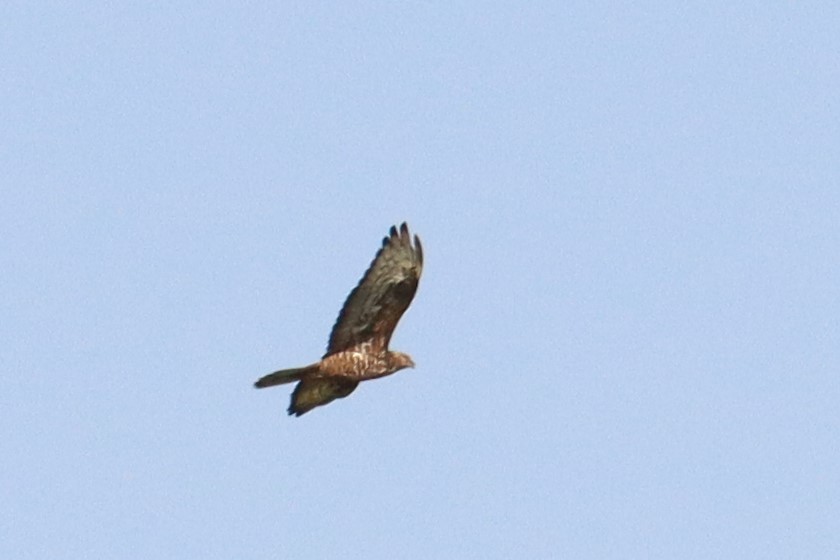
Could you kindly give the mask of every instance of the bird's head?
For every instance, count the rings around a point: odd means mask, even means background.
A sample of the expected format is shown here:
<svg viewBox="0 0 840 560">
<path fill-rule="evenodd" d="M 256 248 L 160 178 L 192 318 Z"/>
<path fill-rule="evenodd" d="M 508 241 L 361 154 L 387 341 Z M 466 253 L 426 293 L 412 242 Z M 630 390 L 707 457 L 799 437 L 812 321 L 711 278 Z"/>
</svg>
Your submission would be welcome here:
<svg viewBox="0 0 840 560">
<path fill-rule="evenodd" d="M 390 364 L 393 371 L 397 371 L 406 368 L 414 368 L 415 364 L 409 355 L 401 352 L 389 352 L 389 358 Z"/>
</svg>

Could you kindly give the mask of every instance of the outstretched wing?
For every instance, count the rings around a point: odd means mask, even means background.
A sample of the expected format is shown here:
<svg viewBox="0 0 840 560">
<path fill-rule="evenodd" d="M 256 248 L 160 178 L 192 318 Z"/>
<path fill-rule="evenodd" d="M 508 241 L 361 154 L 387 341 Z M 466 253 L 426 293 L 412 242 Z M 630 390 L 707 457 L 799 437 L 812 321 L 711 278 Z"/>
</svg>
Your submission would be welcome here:
<svg viewBox="0 0 840 560">
<path fill-rule="evenodd" d="M 390 235 L 383 240 L 383 244 L 360 282 L 347 298 L 330 335 L 326 356 L 351 348 L 368 341 L 372 352 L 386 349 L 396 325 L 415 295 L 423 265 L 423 254 L 419 238 L 415 234 L 413 246 L 407 223 L 403 223 L 398 231 L 395 226 L 391 228 Z"/>
<path fill-rule="evenodd" d="M 358 381 L 347 377 L 339 376 L 320 378 L 307 378 L 300 381 L 293 392 L 288 410 L 289 415 L 300 416 L 316 407 L 328 404 L 334 400 L 348 396 L 358 385 Z"/>
</svg>

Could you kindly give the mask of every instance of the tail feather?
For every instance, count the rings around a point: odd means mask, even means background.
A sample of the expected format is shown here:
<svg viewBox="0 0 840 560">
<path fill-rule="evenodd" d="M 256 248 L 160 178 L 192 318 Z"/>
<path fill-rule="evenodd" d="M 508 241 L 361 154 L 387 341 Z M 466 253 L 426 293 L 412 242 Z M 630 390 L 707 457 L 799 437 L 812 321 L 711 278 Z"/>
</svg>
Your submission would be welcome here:
<svg viewBox="0 0 840 560">
<path fill-rule="evenodd" d="M 254 384 L 256 388 L 264 388 L 294 382 L 300 380 L 307 374 L 316 372 L 318 369 L 318 364 L 313 364 L 305 367 L 280 370 L 264 376 L 258 380 Z"/>
</svg>

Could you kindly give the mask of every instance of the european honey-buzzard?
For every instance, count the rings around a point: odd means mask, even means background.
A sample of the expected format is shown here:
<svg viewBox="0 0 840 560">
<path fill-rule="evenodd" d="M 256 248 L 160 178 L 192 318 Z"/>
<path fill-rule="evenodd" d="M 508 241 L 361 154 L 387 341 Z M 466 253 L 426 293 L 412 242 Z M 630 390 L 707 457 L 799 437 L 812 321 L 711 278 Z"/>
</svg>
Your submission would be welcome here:
<svg viewBox="0 0 840 560">
<path fill-rule="evenodd" d="M 399 320 L 410 304 L 416 292 L 423 265 L 423 253 L 419 238 L 415 235 L 413 241 L 405 222 L 398 229 L 394 226 L 359 283 L 347 298 L 330 335 L 327 351 L 320 361 L 304 367 L 276 371 L 259 379 L 255 384 L 258 389 L 287 383 L 298 382 L 293 392 L 288 414 L 299 416 L 317 407 L 347 396 L 363 381 L 389 375 L 403 368 L 415 366 L 409 354 L 388 350 L 389 342 Z"/>
</svg>

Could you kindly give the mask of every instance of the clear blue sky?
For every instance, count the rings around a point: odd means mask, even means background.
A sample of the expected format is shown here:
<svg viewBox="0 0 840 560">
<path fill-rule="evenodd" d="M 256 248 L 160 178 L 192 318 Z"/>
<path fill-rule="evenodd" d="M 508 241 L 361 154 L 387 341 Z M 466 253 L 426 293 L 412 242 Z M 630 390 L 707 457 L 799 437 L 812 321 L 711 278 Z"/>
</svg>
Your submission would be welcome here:
<svg viewBox="0 0 840 560">
<path fill-rule="evenodd" d="M 840 10 L 835 3 L 705 3 L 702 7 L 647 3 L 305 2 L 237 3 L 5 2 L 0 10 L 0 303 L 0 440 L 0 557 L 9 559 L 356 558 L 657 558 L 839 558 L 840 544 Z M 391 343 L 414 357 L 418 368 L 361 386 L 351 397 L 297 419 L 285 416 L 290 387 L 256 392 L 252 381 L 274 369 L 306 364 L 320 357 L 337 312 L 391 225 L 406 220 L 424 241 L 427 262 L 419 292 Z"/>
</svg>

